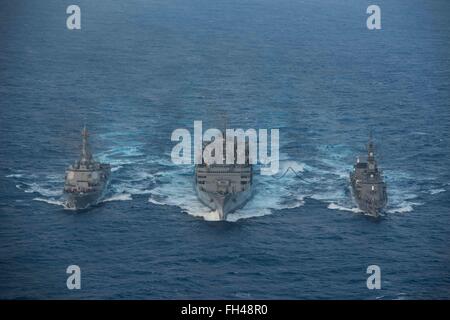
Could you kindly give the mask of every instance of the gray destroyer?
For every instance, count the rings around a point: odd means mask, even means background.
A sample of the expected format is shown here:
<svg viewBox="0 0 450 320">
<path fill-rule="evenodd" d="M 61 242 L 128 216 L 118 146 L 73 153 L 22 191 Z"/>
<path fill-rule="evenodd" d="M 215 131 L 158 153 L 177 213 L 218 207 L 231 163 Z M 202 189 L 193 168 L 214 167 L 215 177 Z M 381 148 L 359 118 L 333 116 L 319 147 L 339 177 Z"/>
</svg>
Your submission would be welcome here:
<svg viewBox="0 0 450 320">
<path fill-rule="evenodd" d="M 235 163 L 231 164 L 213 164 L 209 165 L 204 163 L 195 165 L 195 187 L 199 200 L 208 207 L 217 212 L 220 220 L 226 220 L 228 214 L 244 206 L 251 197 L 252 193 L 253 175 L 253 166 L 249 163 L 248 148 L 248 144 L 246 144 L 245 157 L 245 164 L 239 164 Z M 224 150 L 226 149 L 224 142 Z"/>
<path fill-rule="evenodd" d="M 78 160 L 66 170 L 64 190 L 65 206 L 71 209 L 84 209 L 99 202 L 105 193 L 108 185 L 111 173 L 111 169 L 110 165 L 97 162 L 94 160 L 88 144 L 88 133 L 86 128 L 83 128 L 82 133 L 82 146 L 80 159 Z"/>
<path fill-rule="evenodd" d="M 382 211 L 386 205 L 388 200 L 386 186 L 382 176 L 382 171 L 378 168 L 374 153 L 374 147 L 371 137 L 368 144 L 368 151 L 367 162 L 361 162 L 358 156 L 357 162 L 354 166 L 353 172 L 350 173 L 350 177 L 352 192 L 359 209 L 373 216 L 378 216 Z"/>
</svg>

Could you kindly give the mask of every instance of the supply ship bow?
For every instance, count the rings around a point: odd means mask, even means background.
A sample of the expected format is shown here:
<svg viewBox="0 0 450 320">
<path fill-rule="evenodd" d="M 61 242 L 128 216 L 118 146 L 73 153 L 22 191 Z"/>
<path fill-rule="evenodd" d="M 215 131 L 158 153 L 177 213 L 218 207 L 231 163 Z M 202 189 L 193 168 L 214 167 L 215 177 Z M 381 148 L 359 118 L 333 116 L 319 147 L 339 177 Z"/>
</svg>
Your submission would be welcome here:
<svg viewBox="0 0 450 320">
<path fill-rule="evenodd" d="M 253 170 L 252 166 L 249 162 L 248 143 L 245 144 L 245 164 L 237 164 L 236 161 L 232 164 L 213 164 L 209 165 L 204 163 L 196 165 L 195 170 L 195 187 L 199 200 L 208 207 L 217 212 L 220 220 L 226 220 L 228 214 L 244 206 L 251 197 L 252 193 L 253 175 Z M 224 153 L 226 149 L 226 144 L 224 140 Z M 236 156 L 236 142 L 235 145 L 235 154 Z"/>
</svg>

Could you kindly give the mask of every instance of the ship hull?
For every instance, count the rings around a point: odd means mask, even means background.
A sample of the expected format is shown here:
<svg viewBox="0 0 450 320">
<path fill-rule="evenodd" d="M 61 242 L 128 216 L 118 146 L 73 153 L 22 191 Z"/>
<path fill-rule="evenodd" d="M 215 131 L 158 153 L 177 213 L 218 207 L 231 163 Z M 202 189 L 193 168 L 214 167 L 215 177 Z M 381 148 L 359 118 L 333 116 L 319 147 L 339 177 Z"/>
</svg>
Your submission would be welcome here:
<svg viewBox="0 0 450 320">
<path fill-rule="evenodd" d="M 79 210 L 86 209 L 101 202 L 104 197 L 106 193 L 108 183 L 107 181 L 103 187 L 98 189 L 100 190 L 89 192 L 64 192 L 65 206 L 66 208 L 74 210 Z"/>
<path fill-rule="evenodd" d="M 385 205 L 383 205 L 371 204 L 370 199 L 369 201 L 365 201 L 365 200 L 356 196 L 355 199 L 359 209 L 370 216 L 377 217 L 383 212 Z"/>
<path fill-rule="evenodd" d="M 101 199 L 101 193 L 95 192 L 91 192 L 93 193 L 82 193 L 70 194 L 66 193 L 65 196 L 65 205 L 68 209 L 72 209 L 77 210 L 86 209 L 91 206 L 97 204 Z"/>
<path fill-rule="evenodd" d="M 243 207 L 248 201 L 251 197 L 251 188 L 245 190 L 240 192 L 234 193 L 229 193 L 224 195 L 219 193 L 207 192 L 202 190 L 196 185 L 196 190 L 199 200 L 205 205 L 211 209 L 217 211 L 220 220 L 226 220 L 228 214 L 233 212 Z"/>
<path fill-rule="evenodd" d="M 86 127 L 83 127 L 82 134 L 83 141 L 80 159 L 78 160 L 66 170 L 63 199 L 66 208 L 76 210 L 81 209 L 85 209 L 100 202 L 105 194 L 108 186 L 111 173 L 111 168 L 109 164 L 99 163 L 94 160 L 87 141 L 88 135 Z"/>
<path fill-rule="evenodd" d="M 374 184 L 378 187 L 373 192 L 371 189 L 372 184 L 362 184 L 358 187 L 356 182 L 356 178 L 352 175 L 350 175 L 352 192 L 355 201 L 359 209 L 365 213 L 372 216 L 377 217 L 383 212 L 385 207 L 387 204 L 387 196 L 385 187 L 384 183 Z"/>
</svg>

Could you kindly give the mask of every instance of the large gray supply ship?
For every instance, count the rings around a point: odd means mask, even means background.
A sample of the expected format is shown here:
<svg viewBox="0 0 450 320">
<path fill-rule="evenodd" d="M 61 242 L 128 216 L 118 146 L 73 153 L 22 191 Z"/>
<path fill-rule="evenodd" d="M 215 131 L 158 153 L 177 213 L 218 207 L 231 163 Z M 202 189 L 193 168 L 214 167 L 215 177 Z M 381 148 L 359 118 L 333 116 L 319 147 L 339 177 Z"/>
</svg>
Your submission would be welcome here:
<svg viewBox="0 0 450 320">
<path fill-rule="evenodd" d="M 361 162 L 358 156 L 357 162 L 354 166 L 353 172 L 350 173 L 350 177 L 352 192 L 359 209 L 373 216 L 378 216 L 382 211 L 386 205 L 388 200 L 386 186 L 382 176 L 382 171 L 378 168 L 374 153 L 374 147 L 371 137 L 368 144 L 368 153 L 367 162 Z"/>
<path fill-rule="evenodd" d="M 253 173 L 252 165 L 249 162 L 248 145 L 246 142 L 245 159 L 245 164 L 239 164 L 235 163 L 231 164 L 213 164 L 209 165 L 204 163 L 195 165 L 195 187 L 199 200 L 208 207 L 217 212 L 220 220 L 226 220 L 228 214 L 244 206 L 251 197 L 252 193 Z M 226 144 L 224 138 L 224 150 L 226 150 Z M 235 148 L 235 155 L 237 154 Z"/>
<path fill-rule="evenodd" d="M 84 209 L 99 202 L 105 194 L 111 173 L 111 169 L 110 165 L 97 162 L 94 160 L 88 144 L 88 133 L 86 128 L 83 128 L 82 133 L 82 147 L 80 159 L 78 160 L 66 170 L 64 190 L 65 206 L 71 209 Z"/>
</svg>

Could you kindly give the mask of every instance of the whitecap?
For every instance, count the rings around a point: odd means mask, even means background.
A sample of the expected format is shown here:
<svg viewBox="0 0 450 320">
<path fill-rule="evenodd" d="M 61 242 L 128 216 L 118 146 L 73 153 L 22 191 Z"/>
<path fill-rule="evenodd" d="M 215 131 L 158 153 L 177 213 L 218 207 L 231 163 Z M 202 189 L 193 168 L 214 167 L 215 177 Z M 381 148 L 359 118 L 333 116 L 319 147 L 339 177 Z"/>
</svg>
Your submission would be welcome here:
<svg viewBox="0 0 450 320">
<path fill-rule="evenodd" d="M 447 191 L 444 189 L 432 189 L 428 191 L 430 192 L 429 193 L 432 195 L 433 195 Z"/>
<path fill-rule="evenodd" d="M 111 168 L 111 172 L 115 172 L 122 168 L 122 166 L 120 165 L 116 166 L 115 166 Z"/>
<path fill-rule="evenodd" d="M 20 178 L 24 176 L 23 174 L 10 174 L 8 175 L 4 176 L 7 178 Z"/>
</svg>

